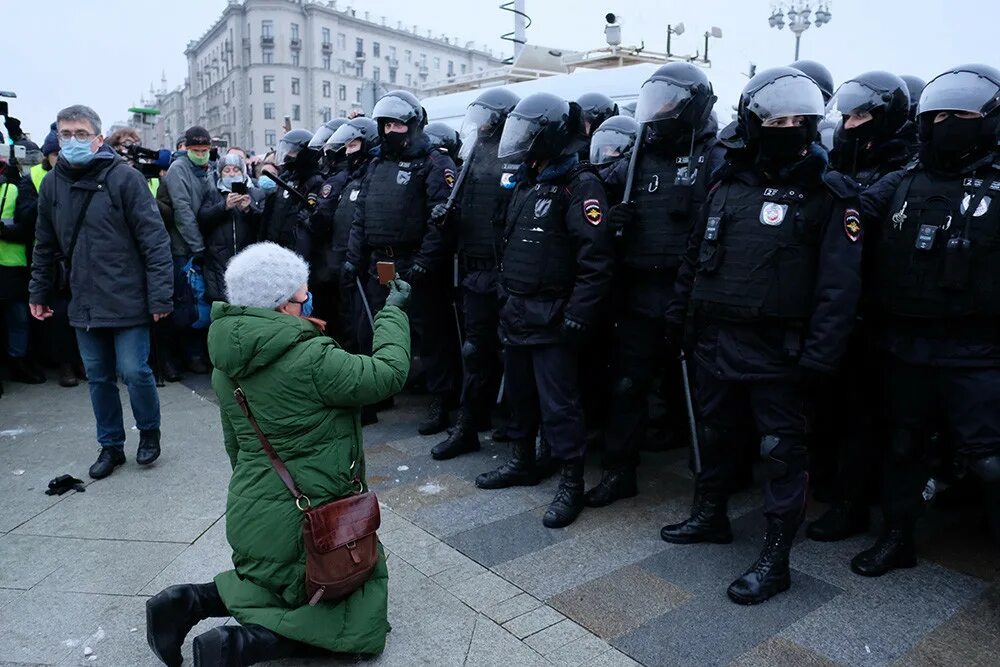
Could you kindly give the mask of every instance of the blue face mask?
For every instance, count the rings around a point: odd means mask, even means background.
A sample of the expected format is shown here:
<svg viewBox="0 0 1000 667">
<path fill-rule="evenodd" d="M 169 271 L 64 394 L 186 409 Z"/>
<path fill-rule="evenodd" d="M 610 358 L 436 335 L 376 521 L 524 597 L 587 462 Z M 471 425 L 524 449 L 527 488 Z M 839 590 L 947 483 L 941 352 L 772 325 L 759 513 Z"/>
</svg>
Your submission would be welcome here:
<svg viewBox="0 0 1000 667">
<path fill-rule="evenodd" d="M 60 153 L 72 166 L 83 166 L 89 163 L 95 157 L 95 152 L 91 150 L 91 140 L 80 140 L 73 138 L 61 144 Z"/>
<path fill-rule="evenodd" d="M 266 175 L 262 175 L 258 181 L 258 186 L 267 192 L 271 192 L 277 189 L 277 185 L 270 177 Z"/>
<path fill-rule="evenodd" d="M 235 177 L 227 176 L 221 178 L 220 182 L 222 186 L 225 190 L 231 190 L 233 183 L 238 181 L 242 182 L 242 180 Z"/>
<path fill-rule="evenodd" d="M 307 297 L 305 301 L 301 304 L 301 313 L 302 317 L 311 317 L 313 310 L 313 297 L 311 292 L 307 292 Z"/>
</svg>

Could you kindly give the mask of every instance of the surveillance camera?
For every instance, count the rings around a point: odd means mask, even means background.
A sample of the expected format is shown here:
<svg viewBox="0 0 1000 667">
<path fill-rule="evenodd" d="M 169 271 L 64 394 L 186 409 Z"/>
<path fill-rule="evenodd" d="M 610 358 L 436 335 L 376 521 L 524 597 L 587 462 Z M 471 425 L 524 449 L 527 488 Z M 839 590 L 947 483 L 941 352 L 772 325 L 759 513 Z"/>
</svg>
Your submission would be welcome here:
<svg viewBox="0 0 1000 667">
<path fill-rule="evenodd" d="M 622 17 L 610 12 L 605 15 L 605 19 L 608 24 L 615 24 L 620 22 Z"/>
</svg>

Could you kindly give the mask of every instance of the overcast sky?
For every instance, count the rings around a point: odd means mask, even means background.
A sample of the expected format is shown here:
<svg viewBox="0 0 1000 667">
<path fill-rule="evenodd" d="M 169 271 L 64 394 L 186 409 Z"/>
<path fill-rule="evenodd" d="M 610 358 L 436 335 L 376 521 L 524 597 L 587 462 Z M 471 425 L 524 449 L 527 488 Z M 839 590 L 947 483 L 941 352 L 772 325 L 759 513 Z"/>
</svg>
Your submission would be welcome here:
<svg viewBox="0 0 1000 667">
<path fill-rule="evenodd" d="M 127 111 L 165 72 L 170 89 L 182 83 L 186 68 L 183 51 L 188 41 L 201 35 L 220 15 L 226 0 L 173 0 L 166 2 L 123 0 L 21 0 L 5 32 L 7 65 L 0 77 L 0 90 L 14 90 L 19 98 L 9 101 L 11 111 L 39 144 L 59 109 L 75 102 L 94 106 L 106 126 L 128 117 Z M 527 0 L 527 12 L 534 21 L 527 33 L 529 43 L 577 50 L 604 47 L 604 14 L 610 11 L 623 13 L 623 44 L 644 42 L 648 50 L 664 51 L 667 24 L 685 23 L 686 33 L 673 39 L 673 53 L 692 53 L 703 48 L 703 33 L 713 25 L 722 28 L 723 39 L 711 39 L 710 54 L 720 104 L 733 104 L 751 60 L 760 68 L 788 64 L 794 56 L 794 37 L 786 27 L 782 32 L 767 26 L 772 4 L 769 0 L 626 0 Z M 992 0 L 832 0 L 832 22 L 820 28 L 812 27 L 803 35 L 801 57 L 820 60 L 831 69 L 837 82 L 867 70 L 881 69 L 928 78 L 953 65 L 974 61 L 1000 66 L 997 31 L 1000 20 L 1000 3 Z M 510 45 L 498 37 L 512 27 L 511 15 L 498 9 L 499 0 L 467 0 L 452 3 L 402 2 L 395 0 L 339 0 L 339 7 L 354 5 L 359 14 L 368 9 L 376 19 L 384 14 L 391 26 L 398 20 L 428 29 L 510 51 Z"/>
</svg>

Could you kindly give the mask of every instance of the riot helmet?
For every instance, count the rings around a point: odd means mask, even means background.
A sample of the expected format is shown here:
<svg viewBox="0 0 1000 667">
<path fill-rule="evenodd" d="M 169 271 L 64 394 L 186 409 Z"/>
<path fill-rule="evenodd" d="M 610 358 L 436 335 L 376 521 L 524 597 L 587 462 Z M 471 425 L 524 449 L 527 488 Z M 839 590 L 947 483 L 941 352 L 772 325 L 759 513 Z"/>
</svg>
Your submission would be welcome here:
<svg viewBox="0 0 1000 667">
<path fill-rule="evenodd" d="M 479 141 L 491 140 L 498 141 L 507 117 L 521 99 L 516 94 L 504 88 L 492 88 L 484 92 L 473 102 L 468 106 L 460 131 L 460 138 L 461 148 L 458 157 L 464 160 L 468 159 L 474 145 Z"/>
<path fill-rule="evenodd" d="M 353 170 L 367 158 L 369 153 L 379 142 L 378 129 L 375 121 L 364 117 L 356 117 L 339 127 L 325 144 L 324 149 L 328 155 L 333 154 L 334 159 L 345 159 L 349 168 Z M 356 139 L 361 140 L 360 150 L 349 153 L 347 151 L 347 145 Z"/>
<path fill-rule="evenodd" d="M 926 85 L 926 81 L 914 75 L 901 75 L 900 77 L 907 86 L 910 100 L 909 120 L 915 121 L 916 117 L 916 110 L 922 90 Z"/>
<path fill-rule="evenodd" d="M 1000 71 L 990 66 L 979 64 L 971 64 L 953 68 L 932 79 L 922 91 L 917 110 L 918 127 L 922 157 L 927 158 L 938 167 L 955 168 L 984 156 L 996 148 L 998 123 L 1000 119 Z M 947 117 L 937 123 L 937 115 L 943 112 L 950 112 Z M 973 113 L 975 117 L 961 117 Z"/>
<path fill-rule="evenodd" d="M 583 132 L 582 111 L 576 102 L 568 102 L 550 93 L 535 93 L 521 100 L 507 118 L 498 147 L 498 157 L 530 162 L 549 160 L 578 153 L 587 144 Z"/>
<path fill-rule="evenodd" d="M 853 160 L 858 150 L 875 142 L 884 142 L 894 137 L 907 122 L 910 103 L 908 90 L 904 81 L 896 75 L 885 71 L 872 71 L 860 75 L 849 80 L 840 86 L 827 106 L 829 119 L 838 121 L 834 135 L 834 147 L 846 158 Z M 863 118 L 869 119 L 858 123 Z"/>
<path fill-rule="evenodd" d="M 774 165 L 781 165 L 795 161 L 816 138 L 819 120 L 825 115 L 825 107 L 820 89 L 813 79 L 799 70 L 787 67 L 780 67 L 761 71 L 748 82 L 741 95 L 739 117 L 739 130 L 748 147 L 756 150 L 758 160 Z M 769 127 L 772 119 L 802 116 L 806 120 L 802 125 L 791 127 Z"/>
<path fill-rule="evenodd" d="M 631 118 L 635 118 L 635 114 L 637 103 L 637 99 L 620 106 L 620 115 L 626 116 Z"/>
<path fill-rule="evenodd" d="M 318 150 L 323 150 L 324 146 L 335 131 L 341 126 L 348 122 L 346 118 L 334 118 L 320 126 L 313 134 L 312 140 L 311 140 L 308 147 Z"/>
<path fill-rule="evenodd" d="M 716 99 L 710 81 L 702 69 L 690 63 L 677 62 L 661 66 L 641 87 L 635 110 L 635 119 L 640 123 L 649 124 L 658 138 L 689 140 L 691 132 L 699 131 L 709 117 Z"/>
<path fill-rule="evenodd" d="M 619 114 L 619 109 L 617 104 L 607 96 L 601 93 L 594 92 L 583 94 L 576 100 L 581 109 L 585 134 L 589 136 L 607 119 Z"/>
<path fill-rule="evenodd" d="M 380 135 L 384 135 L 384 123 L 391 120 L 403 123 L 409 127 L 412 134 L 426 125 L 426 114 L 416 97 L 411 93 L 401 90 L 396 90 L 388 93 L 380 98 L 374 107 L 371 115 L 378 125 Z"/>
<path fill-rule="evenodd" d="M 802 59 L 792 63 L 789 67 L 799 70 L 814 80 L 821 92 L 825 103 L 828 103 L 834 92 L 834 81 L 830 70 L 820 63 L 815 61 Z"/>
<path fill-rule="evenodd" d="M 626 155 L 633 149 L 638 134 L 639 124 L 632 118 L 625 116 L 615 116 L 606 120 L 592 135 L 590 145 L 589 161 L 593 164 L 599 166 L 609 164 Z"/>
<path fill-rule="evenodd" d="M 313 136 L 312 132 L 304 129 L 294 129 L 283 135 L 277 146 L 276 157 L 276 163 L 279 167 L 291 170 L 314 165 L 319 155 L 318 151 L 310 148 L 309 144 Z"/>
<path fill-rule="evenodd" d="M 461 141 L 458 131 L 446 123 L 438 121 L 428 124 L 423 130 L 430 140 L 430 145 L 435 148 L 442 148 L 448 152 L 453 158 L 459 154 L 461 146 Z"/>
</svg>

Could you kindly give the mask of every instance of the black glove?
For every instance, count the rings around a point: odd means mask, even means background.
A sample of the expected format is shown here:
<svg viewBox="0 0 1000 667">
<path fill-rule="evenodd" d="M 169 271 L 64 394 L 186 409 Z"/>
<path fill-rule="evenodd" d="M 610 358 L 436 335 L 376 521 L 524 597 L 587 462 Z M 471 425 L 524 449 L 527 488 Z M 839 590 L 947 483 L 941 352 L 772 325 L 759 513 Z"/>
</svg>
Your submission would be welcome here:
<svg viewBox="0 0 1000 667">
<path fill-rule="evenodd" d="M 412 285 L 418 284 L 427 278 L 429 274 L 428 269 L 420 263 L 414 262 L 407 273 L 406 282 L 408 282 Z"/>
<path fill-rule="evenodd" d="M 618 230 L 630 225 L 635 221 L 637 214 L 635 204 L 632 203 L 622 204 L 613 205 L 608 212 L 608 217 L 613 229 Z"/>
<path fill-rule="evenodd" d="M 199 253 L 200 254 L 194 254 L 192 258 L 192 266 L 196 268 L 200 269 L 204 266 L 205 262 L 204 255 Z"/>
<path fill-rule="evenodd" d="M 435 205 L 432 209 L 430 217 L 430 222 L 435 225 L 442 225 L 448 214 L 448 207 L 446 203 L 440 203 Z"/>
<path fill-rule="evenodd" d="M 565 315 L 561 327 L 561 334 L 568 343 L 573 344 L 578 344 L 582 342 L 585 337 L 587 329 L 586 325 Z"/>
</svg>

